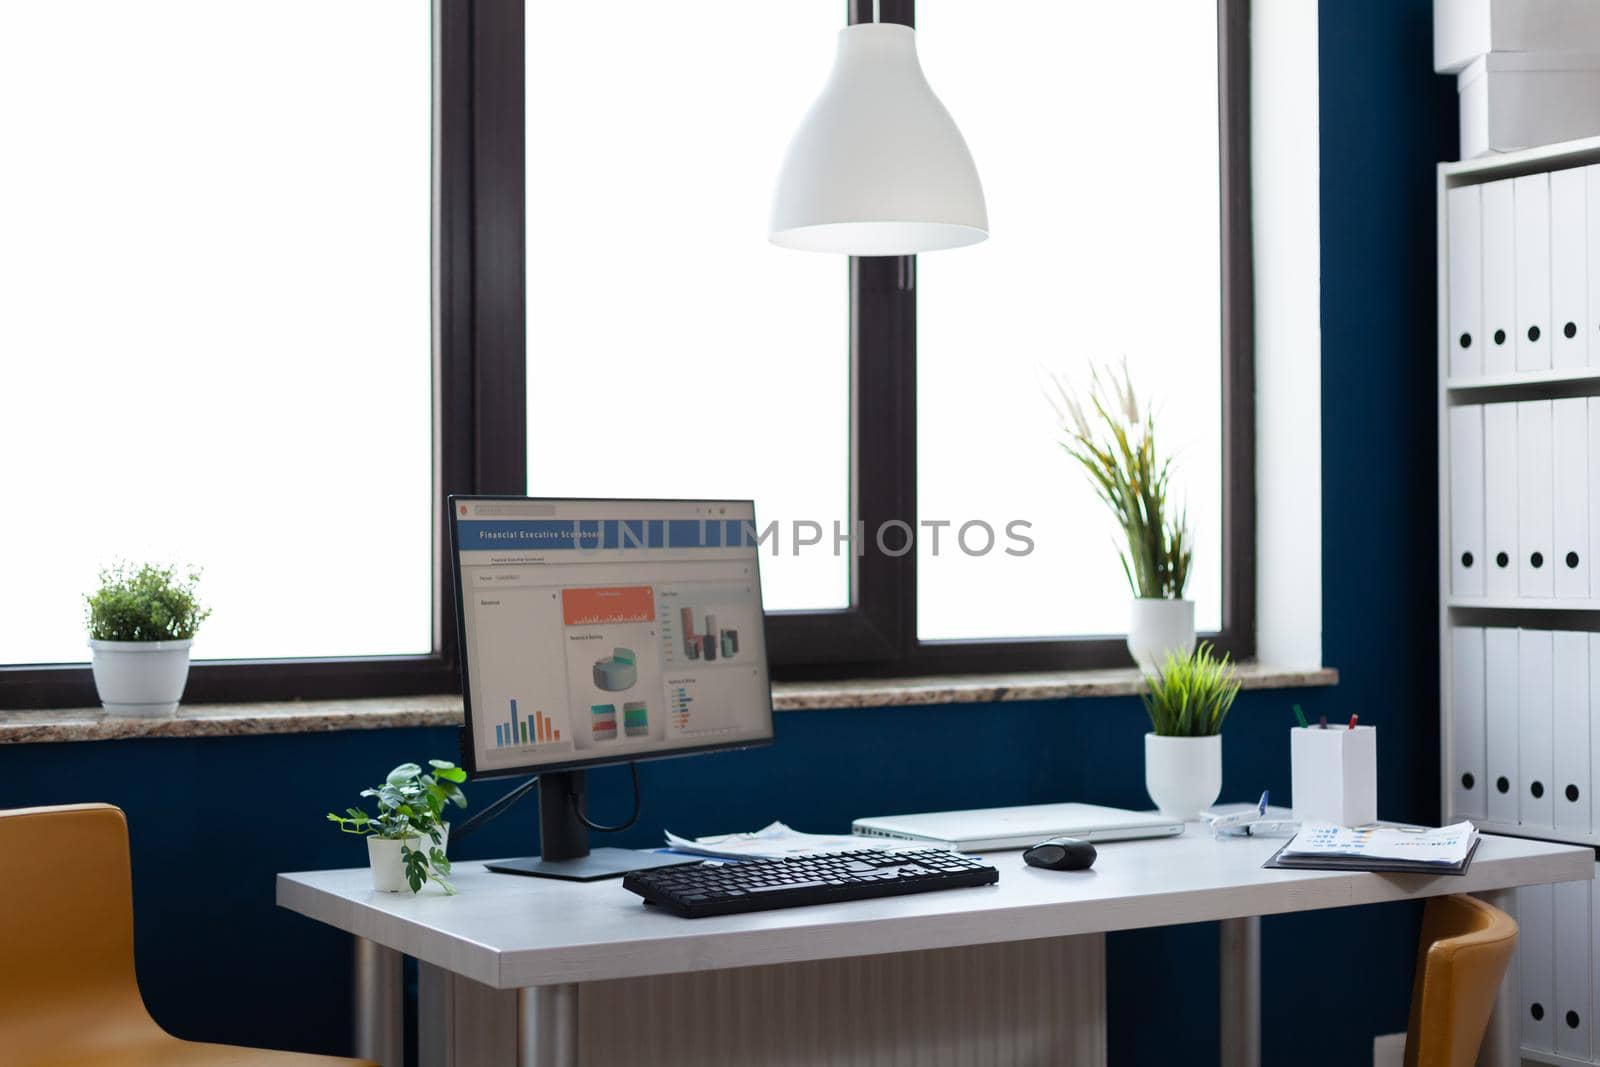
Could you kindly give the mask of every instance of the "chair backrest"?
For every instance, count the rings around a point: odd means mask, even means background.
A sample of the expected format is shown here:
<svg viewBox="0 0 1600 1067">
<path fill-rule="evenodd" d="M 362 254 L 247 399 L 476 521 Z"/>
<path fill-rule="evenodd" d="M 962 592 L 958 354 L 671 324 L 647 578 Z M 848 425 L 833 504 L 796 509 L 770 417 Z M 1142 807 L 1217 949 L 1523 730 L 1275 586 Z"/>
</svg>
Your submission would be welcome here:
<svg viewBox="0 0 1600 1067">
<path fill-rule="evenodd" d="M 1518 927 L 1512 916 L 1471 896 L 1454 896 L 1429 898 L 1425 909 L 1414 980 L 1404 1062 L 1405 1067 L 1471 1067 L 1475 1064 L 1490 1013 L 1517 942 Z"/>
<path fill-rule="evenodd" d="M 6 966 L 0 967 L 0 1035 L 10 1052 L 57 1041 L 71 1032 L 85 1013 L 148 1019 L 137 989 L 134 969 L 131 882 L 127 827 L 122 811 L 111 805 L 87 804 L 0 811 L 0 855 L 4 856 L 8 875 L 0 909 L 0 944 L 5 947 Z"/>
</svg>

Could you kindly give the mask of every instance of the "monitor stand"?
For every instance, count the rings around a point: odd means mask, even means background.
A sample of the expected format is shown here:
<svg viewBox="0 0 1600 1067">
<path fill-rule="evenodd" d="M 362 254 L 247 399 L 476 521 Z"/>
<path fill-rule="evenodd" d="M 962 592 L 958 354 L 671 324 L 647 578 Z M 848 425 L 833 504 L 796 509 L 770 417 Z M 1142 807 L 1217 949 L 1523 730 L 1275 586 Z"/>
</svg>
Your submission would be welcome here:
<svg viewBox="0 0 1600 1067">
<path fill-rule="evenodd" d="M 579 770 L 541 774 L 538 783 L 542 855 L 535 857 L 497 861 L 486 864 L 487 869 L 494 872 L 579 881 L 591 881 L 620 876 L 629 872 L 693 862 L 691 857 L 615 848 L 589 849 L 588 829 L 577 817 L 578 807 L 583 805 L 586 792 L 586 772 Z"/>
</svg>

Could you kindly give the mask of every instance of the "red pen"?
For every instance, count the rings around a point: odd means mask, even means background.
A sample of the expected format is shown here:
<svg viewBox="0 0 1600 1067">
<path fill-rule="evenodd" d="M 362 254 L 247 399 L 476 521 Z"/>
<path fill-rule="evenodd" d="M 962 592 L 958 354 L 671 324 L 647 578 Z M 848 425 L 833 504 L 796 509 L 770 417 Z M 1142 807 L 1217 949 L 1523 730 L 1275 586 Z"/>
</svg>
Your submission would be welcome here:
<svg viewBox="0 0 1600 1067">
<path fill-rule="evenodd" d="M 1358 719 L 1358 714 L 1352 714 L 1352 715 L 1349 721 L 1348 729 L 1353 730 L 1356 726 Z"/>
</svg>

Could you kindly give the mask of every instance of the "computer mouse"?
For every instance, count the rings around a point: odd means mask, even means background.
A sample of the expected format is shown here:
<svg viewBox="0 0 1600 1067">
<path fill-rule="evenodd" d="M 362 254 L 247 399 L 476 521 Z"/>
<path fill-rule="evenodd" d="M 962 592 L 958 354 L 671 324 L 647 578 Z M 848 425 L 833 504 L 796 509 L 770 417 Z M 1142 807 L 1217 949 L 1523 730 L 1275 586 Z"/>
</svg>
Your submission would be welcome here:
<svg viewBox="0 0 1600 1067">
<path fill-rule="evenodd" d="M 1046 840 L 1025 850 L 1023 857 L 1027 865 L 1050 870 L 1084 870 L 1092 867 L 1097 855 L 1095 847 L 1089 841 L 1068 837 L 1059 837 Z"/>
</svg>

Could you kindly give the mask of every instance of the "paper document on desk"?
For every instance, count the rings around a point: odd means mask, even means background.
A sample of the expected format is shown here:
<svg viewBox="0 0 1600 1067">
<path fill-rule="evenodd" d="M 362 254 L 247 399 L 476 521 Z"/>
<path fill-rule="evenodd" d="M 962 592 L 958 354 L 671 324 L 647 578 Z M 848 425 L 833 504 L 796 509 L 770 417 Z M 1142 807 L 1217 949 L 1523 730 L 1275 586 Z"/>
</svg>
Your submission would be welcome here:
<svg viewBox="0 0 1600 1067">
<path fill-rule="evenodd" d="M 795 831 L 780 822 L 774 822 L 759 831 L 686 839 L 668 831 L 665 836 L 667 844 L 676 851 L 715 858 L 734 859 L 773 859 L 829 852 L 853 851 L 865 848 L 883 847 L 887 842 L 848 835 L 818 835 Z"/>
<path fill-rule="evenodd" d="M 1412 828 L 1391 826 L 1343 827 L 1325 823 L 1306 823 L 1295 837 L 1269 860 L 1269 865 L 1285 867 L 1413 872 L 1464 873 L 1479 842 L 1479 832 L 1469 821 L 1463 821 L 1443 828 Z"/>
</svg>

